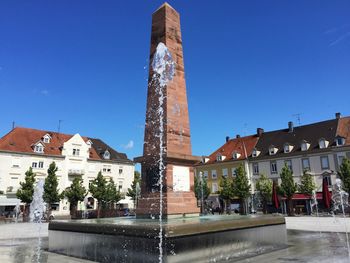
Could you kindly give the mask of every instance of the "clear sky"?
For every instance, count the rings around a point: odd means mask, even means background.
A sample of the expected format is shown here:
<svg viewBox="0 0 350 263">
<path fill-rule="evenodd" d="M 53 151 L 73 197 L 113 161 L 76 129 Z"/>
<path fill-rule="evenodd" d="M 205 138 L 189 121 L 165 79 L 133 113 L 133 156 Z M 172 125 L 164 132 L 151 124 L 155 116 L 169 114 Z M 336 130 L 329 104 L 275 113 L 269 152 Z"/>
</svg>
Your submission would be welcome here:
<svg viewBox="0 0 350 263">
<path fill-rule="evenodd" d="M 255 1 L 239 0 L 193 1 L 175 0 L 169 2 L 181 15 L 184 55 L 192 139 L 193 155 L 207 155 L 223 144 L 226 136 L 245 135 L 255 133 L 258 126 L 268 130 L 286 128 L 289 120 L 298 123 L 296 114 L 300 114 L 300 120 L 302 124 L 333 118 L 336 111 L 350 116 L 350 1 L 260 0 Z M 164 1 L 70 0 L 51 1 L 43 0 L 1 0 L 0 5 L 0 131 L 1 137 L 11 129 L 13 120 L 18 126 L 57 131 L 58 121 L 62 119 L 61 132 L 100 138 L 118 150 L 126 153 L 130 159 L 142 154 L 151 24 L 151 15 Z"/>
</svg>

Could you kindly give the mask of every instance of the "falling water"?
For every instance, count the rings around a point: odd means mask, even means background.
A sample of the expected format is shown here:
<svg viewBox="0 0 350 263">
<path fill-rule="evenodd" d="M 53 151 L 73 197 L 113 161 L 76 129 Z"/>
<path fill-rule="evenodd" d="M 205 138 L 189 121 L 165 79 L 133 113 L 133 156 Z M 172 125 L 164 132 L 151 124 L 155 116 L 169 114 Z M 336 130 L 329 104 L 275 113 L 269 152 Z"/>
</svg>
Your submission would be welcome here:
<svg viewBox="0 0 350 263">
<path fill-rule="evenodd" d="M 319 216 L 318 211 L 318 203 L 317 199 L 316 192 L 314 189 L 312 192 L 311 207 L 311 212 L 312 214 L 315 208 L 316 216 L 317 217 Z"/>
<path fill-rule="evenodd" d="M 204 206 L 204 200 L 203 185 L 203 174 L 201 171 L 199 174 L 200 179 L 201 193 L 201 212 L 202 216 L 203 214 L 207 214 L 206 213 Z"/>
<path fill-rule="evenodd" d="M 163 145 L 164 135 L 164 110 L 165 88 L 168 82 L 172 80 L 175 73 L 175 63 L 172 58 L 172 56 L 165 44 L 160 42 L 157 47 L 152 63 L 152 68 L 154 72 L 152 78 L 152 82 L 157 84 L 156 87 L 156 91 L 159 95 L 158 99 L 159 105 L 157 111 L 159 119 L 159 144 L 160 148 L 159 157 L 159 180 L 158 182 L 160 195 L 159 220 L 159 224 L 160 228 L 159 233 L 159 253 L 159 262 L 162 262 L 163 254 L 163 228 L 162 224 L 163 210 L 163 175 L 165 166 L 164 165 L 163 157 L 165 150 Z"/>
<path fill-rule="evenodd" d="M 18 223 L 18 218 L 20 211 L 20 204 L 21 203 L 17 202 L 14 210 L 15 212 L 15 222 Z"/>
<path fill-rule="evenodd" d="M 341 211 L 342 214 L 344 219 L 345 228 L 346 236 L 346 240 L 348 253 L 349 259 L 350 257 L 350 249 L 348 233 L 347 226 L 345 218 L 346 218 L 345 213 L 345 208 L 349 206 L 348 199 L 349 195 L 342 188 L 342 182 L 340 179 L 336 179 L 336 181 L 335 185 L 333 185 L 332 193 L 332 197 L 333 205 L 332 210 L 333 214 L 337 212 L 337 211 Z"/>
<path fill-rule="evenodd" d="M 36 258 L 35 262 L 40 262 L 41 256 L 41 250 L 42 244 L 41 235 L 42 219 L 44 215 L 46 209 L 46 205 L 43 199 L 44 187 L 44 182 L 43 180 L 39 180 L 34 188 L 33 199 L 30 205 L 30 221 L 36 223 L 38 223 L 38 241 L 37 250 L 35 254 L 35 258 Z"/>
</svg>

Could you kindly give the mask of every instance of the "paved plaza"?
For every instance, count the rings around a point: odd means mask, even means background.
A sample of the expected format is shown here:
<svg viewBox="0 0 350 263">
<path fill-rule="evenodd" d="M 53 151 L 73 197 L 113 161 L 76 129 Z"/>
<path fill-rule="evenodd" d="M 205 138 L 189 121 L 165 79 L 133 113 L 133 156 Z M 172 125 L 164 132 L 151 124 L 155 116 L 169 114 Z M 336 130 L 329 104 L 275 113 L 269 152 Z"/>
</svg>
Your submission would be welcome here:
<svg viewBox="0 0 350 263">
<path fill-rule="evenodd" d="M 288 248 L 265 254 L 258 256 L 242 259 L 235 261 L 240 263 L 255 262 L 341 262 L 350 262 L 348 254 L 346 234 L 342 233 L 310 232 L 288 230 Z M 42 263 L 65 262 L 69 263 L 84 262 L 91 262 L 91 261 L 69 257 L 48 252 L 48 238 L 47 223 L 43 223 L 40 230 L 40 239 L 39 236 L 39 227 L 37 224 L 23 223 L 10 223 L 6 224 L 0 224 L 0 262 L 17 263 L 33 262 Z"/>
</svg>

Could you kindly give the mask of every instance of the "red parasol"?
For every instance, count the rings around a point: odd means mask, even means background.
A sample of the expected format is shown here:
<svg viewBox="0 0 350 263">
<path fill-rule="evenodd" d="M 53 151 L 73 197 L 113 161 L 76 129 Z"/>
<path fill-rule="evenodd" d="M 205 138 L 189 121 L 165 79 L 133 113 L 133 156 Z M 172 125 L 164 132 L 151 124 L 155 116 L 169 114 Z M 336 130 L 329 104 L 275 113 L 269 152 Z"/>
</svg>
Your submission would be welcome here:
<svg viewBox="0 0 350 263">
<path fill-rule="evenodd" d="M 273 182 L 272 195 L 272 201 L 273 205 L 277 210 L 279 207 L 279 202 L 277 194 L 276 184 L 274 180 Z"/>
<path fill-rule="evenodd" d="M 325 208 L 329 209 L 331 204 L 331 193 L 329 191 L 328 184 L 326 178 L 323 178 L 322 193 L 323 202 L 325 207 Z"/>
</svg>

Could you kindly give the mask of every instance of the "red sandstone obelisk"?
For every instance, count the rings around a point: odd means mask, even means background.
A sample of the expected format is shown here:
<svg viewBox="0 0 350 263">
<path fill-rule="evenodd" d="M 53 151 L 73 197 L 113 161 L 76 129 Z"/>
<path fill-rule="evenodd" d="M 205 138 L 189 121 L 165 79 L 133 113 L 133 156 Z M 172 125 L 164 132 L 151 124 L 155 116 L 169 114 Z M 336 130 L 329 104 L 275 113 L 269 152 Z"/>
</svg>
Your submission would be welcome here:
<svg viewBox="0 0 350 263">
<path fill-rule="evenodd" d="M 151 39 L 149 81 L 147 99 L 146 119 L 144 141 L 143 157 L 135 158 L 135 161 L 141 163 L 141 172 L 142 176 L 141 187 L 141 197 L 138 202 L 136 213 L 138 217 L 148 217 L 152 215 L 157 216 L 160 212 L 160 188 L 158 183 L 160 175 L 159 160 L 161 155 L 164 163 L 162 196 L 162 214 L 165 218 L 188 215 L 199 215 L 199 210 L 194 193 L 194 175 L 193 164 L 199 160 L 198 157 L 192 156 L 189 119 L 184 68 L 182 44 L 180 25 L 180 15 L 169 4 L 165 3 L 155 11 L 152 17 L 152 32 Z M 164 88 L 165 98 L 163 105 L 164 114 L 162 123 L 164 128 L 163 139 L 163 145 L 160 145 L 159 135 L 160 123 L 157 107 L 159 107 L 159 95 L 156 91 L 156 87 L 157 83 L 152 82 L 152 77 L 154 73 L 152 69 L 152 60 L 157 47 L 160 42 L 166 45 L 171 54 L 172 58 L 176 64 L 175 76 L 167 84 Z"/>
</svg>

